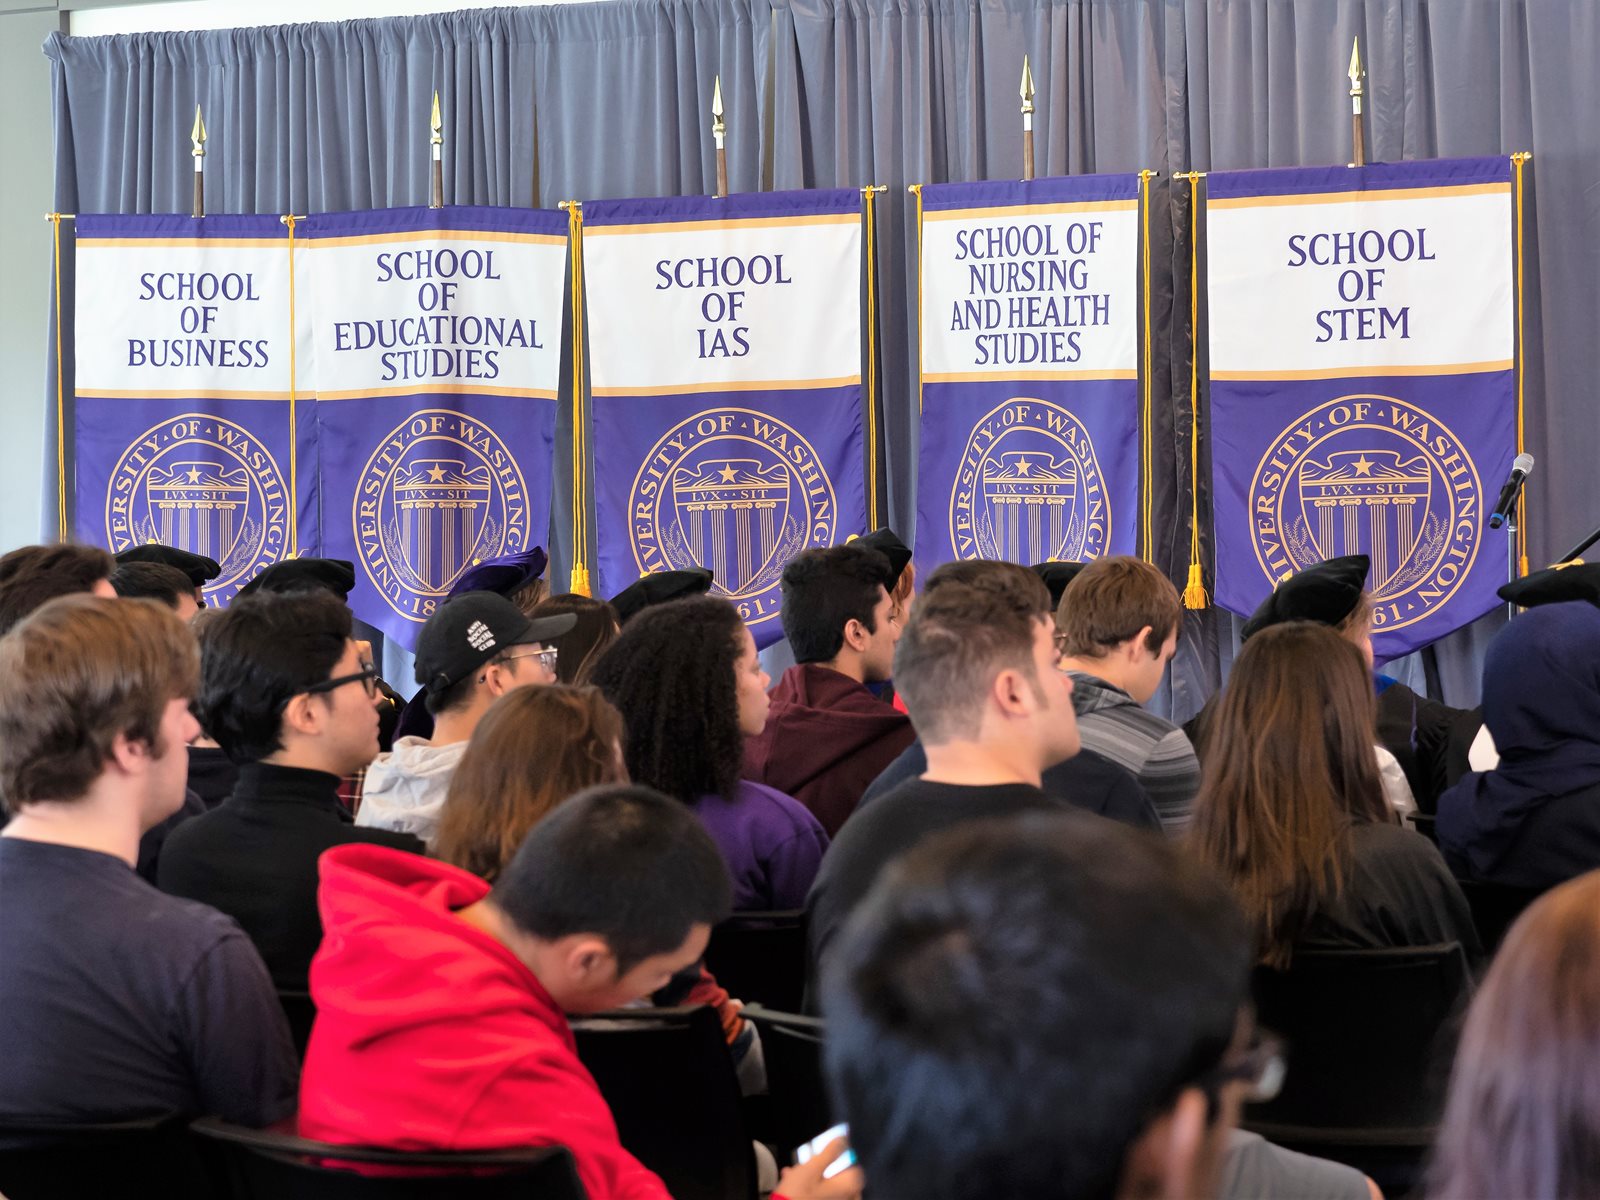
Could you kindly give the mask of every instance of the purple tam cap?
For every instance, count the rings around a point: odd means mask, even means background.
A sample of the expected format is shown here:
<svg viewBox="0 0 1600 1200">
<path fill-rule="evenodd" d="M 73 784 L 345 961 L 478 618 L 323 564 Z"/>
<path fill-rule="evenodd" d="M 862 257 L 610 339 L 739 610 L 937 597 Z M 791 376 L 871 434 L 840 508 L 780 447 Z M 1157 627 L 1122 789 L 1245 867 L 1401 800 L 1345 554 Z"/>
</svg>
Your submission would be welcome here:
<svg viewBox="0 0 1600 1200">
<path fill-rule="evenodd" d="M 449 592 L 447 599 L 469 592 L 491 592 L 508 597 L 520 588 L 543 574 L 548 564 L 548 557 L 543 547 L 535 547 L 527 551 L 476 562 L 464 572 Z"/>
</svg>

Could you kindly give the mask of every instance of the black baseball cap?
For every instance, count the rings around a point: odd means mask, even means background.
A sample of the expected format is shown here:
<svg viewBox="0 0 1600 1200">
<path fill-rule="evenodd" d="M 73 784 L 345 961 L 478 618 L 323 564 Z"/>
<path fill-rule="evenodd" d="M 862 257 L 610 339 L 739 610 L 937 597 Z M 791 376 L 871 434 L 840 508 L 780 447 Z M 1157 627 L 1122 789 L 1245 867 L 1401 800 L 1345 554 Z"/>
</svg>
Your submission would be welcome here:
<svg viewBox="0 0 1600 1200">
<path fill-rule="evenodd" d="M 1326 560 L 1306 568 L 1283 581 L 1255 611 L 1242 628 L 1241 637 L 1247 639 L 1264 628 L 1289 621 L 1302 620 L 1335 627 L 1357 609 L 1370 569 L 1370 558 L 1365 555 L 1353 555 Z"/>
<path fill-rule="evenodd" d="M 546 642 L 572 629 L 577 615 L 569 613 L 530 620 L 509 599 L 494 592 L 470 592 L 448 600 L 424 623 L 417 646 L 415 668 L 417 682 L 434 695 L 456 684 L 511 646 Z"/>
</svg>

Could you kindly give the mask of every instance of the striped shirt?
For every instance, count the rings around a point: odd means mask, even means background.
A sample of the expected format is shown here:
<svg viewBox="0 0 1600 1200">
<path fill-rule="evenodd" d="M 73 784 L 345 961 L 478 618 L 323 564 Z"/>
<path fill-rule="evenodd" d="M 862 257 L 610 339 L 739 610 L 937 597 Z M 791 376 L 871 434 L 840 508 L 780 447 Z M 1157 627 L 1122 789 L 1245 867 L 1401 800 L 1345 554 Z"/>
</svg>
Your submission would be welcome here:
<svg viewBox="0 0 1600 1200">
<path fill-rule="evenodd" d="M 1083 749 L 1095 752 L 1133 773 L 1148 795 L 1168 836 L 1174 836 L 1187 829 L 1200 782 L 1200 766 L 1191 742 L 1180 727 L 1140 706 L 1123 690 L 1093 675 L 1075 671 L 1069 672 L 1074 686 L 1073 699 Z"/>
</svg>

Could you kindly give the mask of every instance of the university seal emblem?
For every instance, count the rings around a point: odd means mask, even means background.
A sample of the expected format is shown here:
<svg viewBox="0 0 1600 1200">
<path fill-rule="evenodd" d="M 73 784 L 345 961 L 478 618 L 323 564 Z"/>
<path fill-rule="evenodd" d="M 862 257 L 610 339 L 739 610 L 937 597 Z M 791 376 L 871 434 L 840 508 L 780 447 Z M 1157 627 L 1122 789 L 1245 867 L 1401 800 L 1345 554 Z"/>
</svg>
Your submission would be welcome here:
<svg viewBox="0 0 1600 1200">
<path fill-rule="evenodd" d="M 107 543 L 113 553 L 153 541 L 211 557 L 221 565 L 221 574 L 205 588 L 208 597 L 228 598 L 261 569 L 285 556 L 289 543 L 289 487 L 270 451 L 249 431 L 239 424 L 205 413 L 186 413 L 149 428 L 127 447 L 112 470 L 105 511 Z"/>
<path fill-rule="evenodd" d="M 629 495 L 630 541 L 640 573 L 705 566 L 715 574 L 713 593 L 729 598 L 751 624 L 779 613 L 778 583 L 785 563 L 803 549 L 834 544 L 838 505 L 833 487 L 812 445 L 793 428 L 770 416 L 742 408 L 717 408 L 698 413 L 669 430 L 653 447 L 638 471 Z"/>
<path fill-rule="evenodd" d="M 1257 468 L 1250 489 L 1251 538 L 1260 567 L 1273 584 L 1319 560 L 1350 554 L 1368 554 L 1372 563 L 1368 584 L 1374 607 L 1374 629 L 1399 629 L 1423 618 L 1450 598 L 1470 571 L 1479 548 L 1482 494 L 1478 471 L 1455 435 L 1428 411 L 1390 396 L 1361 394 L 1331 400 L 1303 415 L 1273 441 Z"/>
<path fill-rule="evenodd" d="M 950 538 L 958 559 L 997 559 L 1029 564 L 1054 559 L 1083 561 L 1103 555 L 1109 542 L 1112 517 L 1094 447 L 1083 425 L 1066 408 L 1037 398 L 1015 397 L 991 410 L 974 426 L 962 454 L 950 499 Z"/>
<path fill-rule="evenodd" d="M 361 472 L 353 505 L 353 524 L 362 565 L 369 580 L 396 613 L 419 624 L 427 619 L 463 572 L 476 560 L 522 551 L 529 539 L 527 490 L 520 468 L 503 440 L 485 424 L 453 410 L 427 409 L 409 416 L 378 443 Z"/>
</svg>

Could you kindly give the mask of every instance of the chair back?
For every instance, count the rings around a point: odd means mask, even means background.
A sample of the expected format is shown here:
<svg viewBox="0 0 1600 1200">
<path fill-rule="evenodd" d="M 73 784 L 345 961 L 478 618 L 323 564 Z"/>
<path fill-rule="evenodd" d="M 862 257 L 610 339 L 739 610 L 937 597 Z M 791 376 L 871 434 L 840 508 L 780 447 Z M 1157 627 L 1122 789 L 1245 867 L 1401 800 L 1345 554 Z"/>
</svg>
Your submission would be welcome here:
<svg viewBox="0 0 1600 1200">
<path fill-rule="evenodd" d="M 216 1191 L 187 1127 L 187 1117 L 166 1116 L 148 1119 L 96 1125 L 8 1124 L 0 1127 L 0 1194 L 11 1200 L 97 1200 L 111 1196 L 133 1200 L 209 1200 Z"/>
<path fill-rule="evenodd" d="M 1475 925 L 1485 952 L 1491 955 L 1503 940 L 1510 927 L 1533 902 L 1544 894 L 1542 890 L 1524 889 L 1493 883 L 1460 880 L 1459 884 L 1472 912 Z"/>
<path fill-rule="evenodd" d="M 713 929 L 705 956 L 706 967 L 733 998 L 779 1011 L 798 1012 L 802 1006 L 808 957 L 803 909 L 766 912 L 739 912 Z"/>
<path fill-rule="evenodd" d="M 316 1014 L 316 1007 L 309 992 L 300 992 L 279 990 L 277 995 L 286 1017 L 297 1054 L 303 1061 Z"/>
<path fill-rule="evenodd" d="M 1419 811 L 1413 811 L 1405 815 L 1405 821 L 1410 825 L 1412 829 L 1421 834 L 1436 845 L 1438 841 L 1437 834 L 1437 820 L 1435 814 L 1430 814 Z"/>
<path fill-rule="evenodd" d="M 835 1125 L 823 1064 L 825 1024 L 821 1018 L 770 1010 L 760 1006 L 746 1006 L 742 1014 L 760 1033 L 768 1079 L 770 1130 L 781 1160 L 789 1161 L 795 1148 Z"/>
<path fill-rule="evenodd" d="M 717 1013 L 707 1006 L 618 1010 L 573 1020 L 579 1057 L 595 1078 L 615 1118 L 623 1146 L 664 1181 L 674 1200 L 750 1200 L 757 1192 L 753 1148 L 743 1116 L 740 1088 Z"/>
<path fill-rule="evenodd" d="M 588 1200 L 569 1150 L 560 1146 L 473 1152 L 416 1152 L 328 1144 L 273 1130 L 253 1130 L 209 1118 L 194 1123 L 193 1131 L 211 1150 L 233 1200 L 424 1200 Z"/>
</svg>

